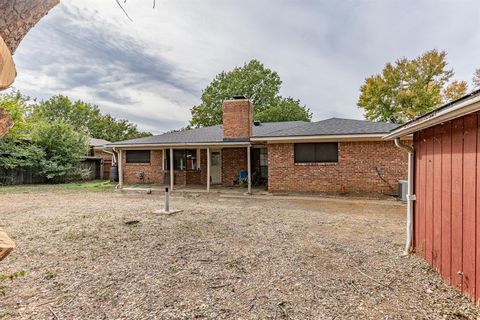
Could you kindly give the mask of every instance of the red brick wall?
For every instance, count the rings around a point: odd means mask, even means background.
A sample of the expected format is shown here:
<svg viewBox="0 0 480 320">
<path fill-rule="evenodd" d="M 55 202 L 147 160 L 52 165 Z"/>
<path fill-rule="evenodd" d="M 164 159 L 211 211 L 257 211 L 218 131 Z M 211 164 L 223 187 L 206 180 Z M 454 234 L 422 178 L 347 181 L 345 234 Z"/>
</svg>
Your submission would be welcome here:
<svg viewBox="0 0 480 320">
<path fill-rule="evenodd" d="M 102 160 L 111 161 L 112 159 L 112 155 L 108 153 L 103 151 L 104 150 L 95 150 L 94 148 L 93 152 L 93 156 L 98 157 L 104 159 Z"/>
<path fill-rule="evenodd" d="M 163 184 L 162 157 L 162 150 L 151 150 L 150 155 L 150 164 L 142 163 L 126 163 L 126 154 L 123 150 L 122 158 L 124 181 L 126 183 L 156 183 Z M 139 179 L 137 173 L 144 171 L 144 179 Z"/>
<path fill-rule="evenodd" d="M 247 170 L 247 152 L 246 148 L 224 148 L 222 151 L 222 186 L 234 186 L 234 181 L 238 179 L 240 169 L 241 170 Z"/>
<path fill-rule="evenodd" d="M 162 150 L 151 150 L 150 160 L 150 164 L 140 163 L 126 163 L 125 151 L 123 151 L 123 161 L 124 183 L 145 183 L 166 184 L 170 184 L 170 171 L 162 171 Z M 175 185 L 179 185 L 206 184 L 206 150 L 201 150 L 201 171 L 174 171 L 174 179 Z M 144 179 L 139 179 L 137 173 L 144 171 Z"/>
<path fill-rule="evenodd" d="M 253 115 L 252 106 L 249 100 L 245 99 L 241 99 L 237 100 L 227 100 L 223 102 L 223 131 L 225 139 L 234 139 L 249 138 L 252 134 Z"/>
<path fill-rule="evenodd" d="M 201 172 L 199 171 L 185 171 L 185 181 L 186 185 L 200 185 L 201 183 Z"/>
<path fill-rule="evenodd" d="M 386 193 L 391 194 L 397 192 L 398 179 L 407 179 L 407 156 L 405 152 L 396 147 L 392 141 L 382 142 L 339 142 L 339 163 L 294 164 L 294 144 L 268 144 L 269 186 L 269 191 L 318 192 L 322 192 L 334 194 L 339 193 L 356 193 L 363 194 Z M 387 183 L 380 178 L 376 168 L 377 168 L 381 176 Z"/>
<path fill-rule="evenodd" d="M 187 182 L 186 171 L 174 171 L 174 185 L 179 185 L 183 186 L 186 185 Z M 170 172 L 168 169 L 167 171 L 163 171 L 164 173 L 164 179 L 165 185 L 169 185 L 170 183 Z"/>
</svg>

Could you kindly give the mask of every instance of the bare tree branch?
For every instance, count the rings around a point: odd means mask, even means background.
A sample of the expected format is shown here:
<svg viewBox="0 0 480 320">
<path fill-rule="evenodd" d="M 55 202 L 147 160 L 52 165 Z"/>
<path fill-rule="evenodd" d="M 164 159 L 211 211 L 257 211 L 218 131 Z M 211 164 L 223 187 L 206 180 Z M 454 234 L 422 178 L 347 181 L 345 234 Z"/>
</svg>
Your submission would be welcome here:
<svg viewBox="0 0 480 320">
<path fill-rule="evenodd" d="M 129 20 L 133 22 L 133 21 L 130 17 L 126 11 L 120 3 L 119 0 L 115 0 L 118 5 L 124 13 Z M 126 1 L 126 0 L 124 2 L 125 5 Z"/>
</svg>

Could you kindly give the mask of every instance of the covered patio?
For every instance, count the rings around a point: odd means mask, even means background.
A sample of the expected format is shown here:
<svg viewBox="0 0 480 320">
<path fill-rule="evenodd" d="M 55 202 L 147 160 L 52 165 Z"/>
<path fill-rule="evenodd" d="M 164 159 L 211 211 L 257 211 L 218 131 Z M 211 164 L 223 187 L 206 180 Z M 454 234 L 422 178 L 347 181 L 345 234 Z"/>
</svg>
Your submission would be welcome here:
<svg viewBox="0 0 480 320">
<path fill-rule="evenodd" d="M 208 192 L 204 185 L 184 185 L 180 186 L 176 185 L 174 189 L 174 193 L 183 194 L 203 194 L 207 193 L 212 194 L 218 194 L 225 195 L 238 196 L 245 195 L 268 196 L 272 195 L 263 187 L 256 187 L 252 185 L 251 189 L 249 194 L 247 187 L 242 187 L 236 186 L 230 187 L 226 187 L 219 185 L 211 185 Z M 144 193 L 146 192 L 155 194 L 156 193 L 161 193 L 165 192 L 165 188 L 169 188 L 170 192 L 170 185 L 146 184 L 124 184 L 122 191 L 131 192 L 135 192 Z"/>
<path fill-rule="evenodd" d="M 118 157 L 119 188 L 124 188 L 126 184 L 130 188 L 146 187 L 151 188 L 162 188 L 167 185 L 172 191 L 181 188 L 201 190 L 207 192 L 220 189 L 224 190 L 236 186 L 246 186 L 247 193 L 252 193 L 252 176 L 254 172 L 259 176 L 261 175 L 267 178 L 267 167 L 266 146 L 260 145 L 253 145 L 249 142 L 239 141 L 199 144 L 188 143 L 163 145 L 118 145 L 112 148 Z"/>
</svg>

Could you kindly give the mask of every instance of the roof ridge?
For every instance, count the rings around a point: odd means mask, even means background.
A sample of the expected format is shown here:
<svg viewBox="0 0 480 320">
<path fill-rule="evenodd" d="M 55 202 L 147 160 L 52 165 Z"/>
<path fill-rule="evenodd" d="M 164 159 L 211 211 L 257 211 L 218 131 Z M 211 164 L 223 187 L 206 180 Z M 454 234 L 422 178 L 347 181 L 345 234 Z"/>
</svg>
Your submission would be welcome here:
<svg viewBox="0 0 480 320">
<path fill-rule="evenodd" d="M 305 122 L 301 120 L 297 121 L 291 121 L 294 122 L 303 122 L 297 126 L 289 127 L 291 128 L 281 129 L 275 130 L 268 133 L 268 135 L 270 135 L 274 133 L 280 132 L 288 130 L 293 130 L 291 129 L 302 127 L 300 126 L 305 126 L 313 123 L 311 122 Z"/>
<path fill-rule="evenodd" d="M 341 120 L 356 121 L 367 122 L 376 123 L 385 124 L 383 123 L 388 123 L 390 122 L 373 121 L 374 120 L 364 119 L 355 119 L 345 118 L 337 117 L 334 117 L 330 118 L 322 120 L 321 121 L 331 120 L 334 119 Z"/>
</svg>

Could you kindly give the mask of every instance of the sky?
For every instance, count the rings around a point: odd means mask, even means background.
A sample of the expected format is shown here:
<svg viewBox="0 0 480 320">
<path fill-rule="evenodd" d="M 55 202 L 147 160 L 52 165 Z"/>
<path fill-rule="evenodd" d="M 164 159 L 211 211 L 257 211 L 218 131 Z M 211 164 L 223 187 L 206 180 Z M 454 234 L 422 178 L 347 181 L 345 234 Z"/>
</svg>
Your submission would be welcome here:
<svg viewBox="0 0 480 320">
<path fill-rule="evenodd" d="M 42 100 L 58 93 L 98 105 L 102 112 L 136 123 L 139 128 L 156 134 L 185 126 L 191 118 L 190 109 L 200 102 L 201 92 L 219 72 L 230 70 L 253 59 L 258 59 L 267 67 L 278 72 L 282 80 L 281 95 L 298 99 L 313 112 L 313 121 L 334 117 L 363 119 L 363 111 L 356 106 L 360 86 L 368 76 L 380 72 L 385 64 L 402 57 L 413 58 L 432 48 L 447 51 L 449 67 L 455 70 L 455 79 L 471 81 L 474 70 L 480 66 L 480 0 L 427 1 L 411 0 L 345 0 L 339 1 L 263 0 L 156 0 L 153 8 L 154 0 L 129 0 L 123 5 L 131 20 L 123 12 L 114 0 L 61 0 L 61 2 L 27 34 L 14 55 L 18 74 L 14 87 L 30 97 Z"/>
</svg>

